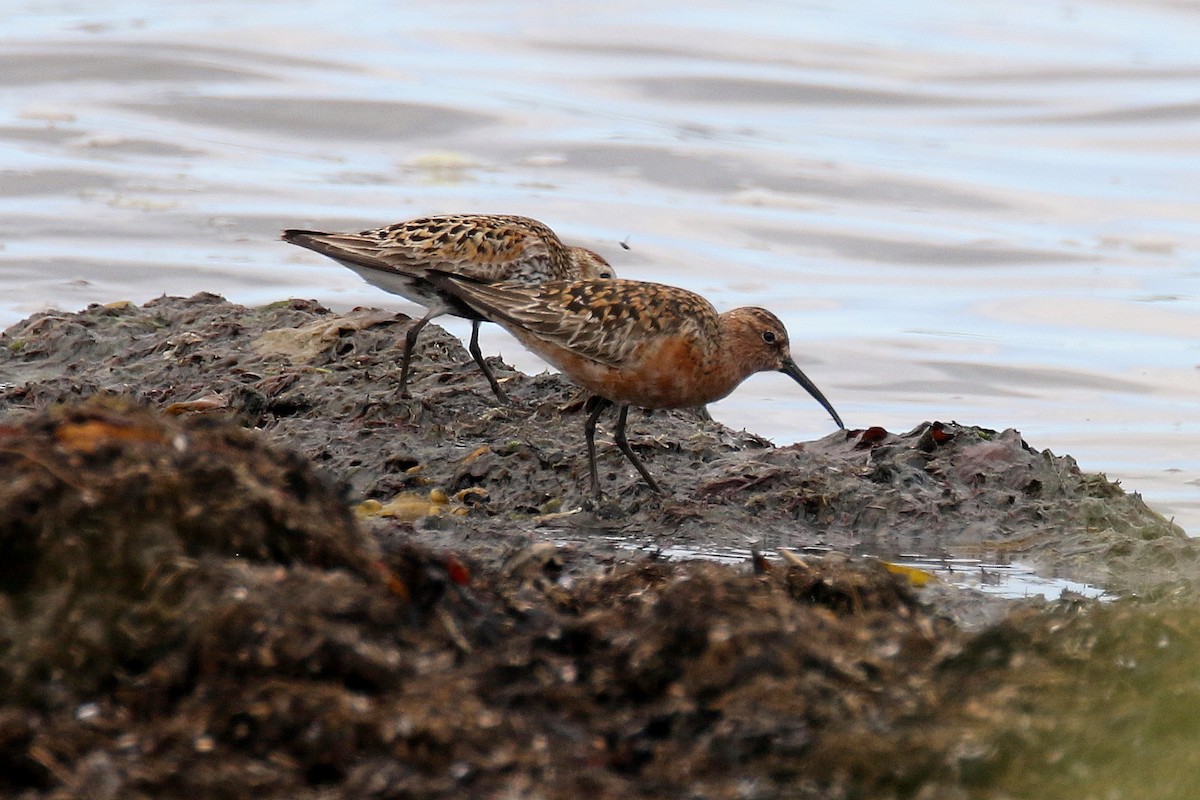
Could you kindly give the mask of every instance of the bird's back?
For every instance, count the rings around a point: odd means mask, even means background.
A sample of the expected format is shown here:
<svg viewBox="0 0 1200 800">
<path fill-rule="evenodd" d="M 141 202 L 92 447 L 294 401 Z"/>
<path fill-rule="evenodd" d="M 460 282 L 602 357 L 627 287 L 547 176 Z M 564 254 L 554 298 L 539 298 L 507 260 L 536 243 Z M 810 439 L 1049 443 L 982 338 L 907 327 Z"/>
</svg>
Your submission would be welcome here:
<svg viewBox="0 0 1200 800">
<path fill-rule="evenodd" d="M 522 216 L 463 214 L 422 217 L 360 232 L 327 232 L 290 229 L 282 232 L 284 241 L 318 252 L 351 269 L 372 285 L 430 307 L 438 303 L 462 311 L 453 300 L 439 294 L 426 279 L 427 271 L 438 270 L 486 283 L 510 281 L 532 284 L 571 278 L 610 278 L 615 273 L 602 257 L 586 248 L 566 247 L 551 229 L 537 220 Z"/>
</svg>

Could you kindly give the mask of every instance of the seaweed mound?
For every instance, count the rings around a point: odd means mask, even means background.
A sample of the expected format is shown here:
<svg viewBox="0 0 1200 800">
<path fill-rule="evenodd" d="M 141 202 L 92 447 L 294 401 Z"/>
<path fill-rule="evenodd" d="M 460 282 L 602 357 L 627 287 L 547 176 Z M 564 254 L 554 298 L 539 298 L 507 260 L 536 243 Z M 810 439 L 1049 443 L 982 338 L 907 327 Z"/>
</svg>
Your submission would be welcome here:
<svg viewBox="0 0 1200 800">
<path fill-rule="evenodd" d="M 567 578 L 571 552 L 542 545 L 515 552 L 497 567 L 397 539 L 383 552 L 360 530 L 341 493 L 297 455 L 265 444 L 262 435 L 213 418 L 175 419 L 123 401 L 97 400 L 34 414 L 0 429 L 0 791 L 30 797 L 449 797 L 537 792 L 545 796 L 746 796 L 747 785 L 817 797 L 849 785 L 904 786 L 939 768 L 943 744 L 906 720 L 927 714 L 936 664 L 957 646 L 953 628 L 924 611 L 903 583 L 879 566 L 832 559 L 751 570 L 713 564 L 646 561 L 580 579 Z"/>
<path fill-rule="evenodd" d="M 21 697 L 36 687 L 48 702 L 58 694 L 102 689 L 117 667 L 135 671 L 189 638 L 196 587 L 218 579 L 217 559 L 235 559 L 247 569 L 298 564 L 363 572 L 367 564 L 366 541 L 327 480 L 320 478 L 296 454 L 260 447 L 254 434 L 232 426 L 181 426 L 147 409 L 100 401 L 52 411 L 21 426 L 0 429 L 0 472 L 7 477 L 0 485 L 0 585 L 17 626 L 7 628 L 2 655 L 4 689 Z"/>
</svg>

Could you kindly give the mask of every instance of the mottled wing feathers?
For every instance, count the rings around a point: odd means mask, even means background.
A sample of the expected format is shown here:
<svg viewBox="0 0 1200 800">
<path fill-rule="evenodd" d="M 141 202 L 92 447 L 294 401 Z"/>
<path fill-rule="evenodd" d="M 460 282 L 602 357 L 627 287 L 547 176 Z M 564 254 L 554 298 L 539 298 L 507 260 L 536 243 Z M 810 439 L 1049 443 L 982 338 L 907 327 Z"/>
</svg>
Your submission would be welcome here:
<svg viewBox="0 0 1200 800">
<path fill-rule="evenodd" d="M 487 282 L 515 279 L 537 282 L 575 276 L 577 268 L 569 250 L 547 226 L 531 218 L 503 215 L 446 215 L 419 218 L 357 233 L 325 233 L 306 231 L 284 231 L 284 239 L 333 258 L 387 271 L 418 277 L 427 268 L 439 269 Z"/>
<path fill-rule="evenodd" d="M 612 278 L 616 273 L 602 256 L 586 248 L 565 246 L 551 229 L 539 221 L 523 216 L 463 214 L 424 217 L 356 233 L 326 232 L 290 229 L 282 232 L 284 241 L 307 248 L 354 268 L 359 266 L 382 273 L 419 281 L 428 269 L 438 269 L 484 282 L 517 281 L 535 283 L 561 279 Z M 385 288 L 395 284 L 371 281 Z"/>
<path fill-rule="evenodd" d="M 717 313 L 710 303 L 692 292 L 659 284 L 627 280 L 599 280 L 555 281 L 533 286 L 510 283 L 484 284 L 447 273 L 430 272 L 429 279 L 443 291 L 458 298 L 487 318 L 510 329 L 515 328 L 577 355 L 606 365 L 618 367 L 639 348 L 662 336 L 704 337 L 717 335 Z"/>
<path fill-rule="evenodd" d="M 281 238 L 285 241 L 308 249 L 335 260 L 355 263 L 367 267 L 387 272 L 399 271 L 372 247 L 365 246 L 359 234 L 328 233 L 319 231 L 288 229 L 282 232 Z"/>
</svg>

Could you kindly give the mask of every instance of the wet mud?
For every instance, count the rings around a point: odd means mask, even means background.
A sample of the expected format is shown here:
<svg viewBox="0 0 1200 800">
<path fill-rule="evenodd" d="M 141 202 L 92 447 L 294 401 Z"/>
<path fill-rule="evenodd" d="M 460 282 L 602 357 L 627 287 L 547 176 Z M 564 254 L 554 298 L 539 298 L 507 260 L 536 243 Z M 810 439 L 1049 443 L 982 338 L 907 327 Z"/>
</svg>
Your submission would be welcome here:
<svg viewBox="0 0 1200 800">
<path fill-rule="evenodd" d="M 1059 707 L 1091 651 L 1162 652 L 1162 636 L 1200 641 L 1175 615 L 1194 601 L 1197 555 L 1188 537 L 1115 483 L 1021 440 L 1020 433 L 925 421 L 900 434 L 869 427 L 783 448 L 684 411 L 630 416 L 630 442 L 666 490 L 654 496 L 607 438 L 599 450 L 606 500 L 589 498 L 580 396 L 558 375 L 527 376 L 492 362 L 514 404 L 500 408 L 459 341 L 430 325 L 417 348 L 408 398 L 393 389 L 406 317 L 365 308 L 338 315 L 306 300 L 245 309 L 210 294 L 35 315 L 0 335 L 0 795 L 23 797 L 904 797 L 981 796 L 1028 779 L 1060 724 L 1095 729 Z M 1004 602 L 889 568 L 888 558 L 911 551 L 1017 556 L 1047 572 L 1106 587 L 1119 601 Z M 671 549 L 755 551 L 742 564 L 666 558 Z"/>
</svg>

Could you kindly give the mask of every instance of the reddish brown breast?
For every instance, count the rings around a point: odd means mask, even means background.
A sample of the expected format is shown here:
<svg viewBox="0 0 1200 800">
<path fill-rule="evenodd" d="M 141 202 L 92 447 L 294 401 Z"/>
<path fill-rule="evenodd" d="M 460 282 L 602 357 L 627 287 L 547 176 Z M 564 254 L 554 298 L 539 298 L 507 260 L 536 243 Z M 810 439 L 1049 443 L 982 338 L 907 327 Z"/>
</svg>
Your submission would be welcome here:
<svg viewBox="0 0 1200 800">
<path fill-rule="evenodd" d="M 620 365 L 609 366 L 584 357 L 534 336 L 513 331 L 524 344 L 584 388 L 614 402 L 631 404 L 647 408 L 682 408 L 699 406 L 723 397 L 735 388 L 705 358 L 695 342 L 681 336 L 662 336 L 652 338 L 630 352 Z"/>
</svg>

